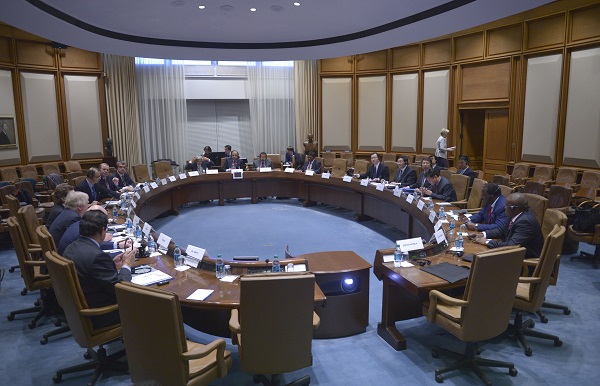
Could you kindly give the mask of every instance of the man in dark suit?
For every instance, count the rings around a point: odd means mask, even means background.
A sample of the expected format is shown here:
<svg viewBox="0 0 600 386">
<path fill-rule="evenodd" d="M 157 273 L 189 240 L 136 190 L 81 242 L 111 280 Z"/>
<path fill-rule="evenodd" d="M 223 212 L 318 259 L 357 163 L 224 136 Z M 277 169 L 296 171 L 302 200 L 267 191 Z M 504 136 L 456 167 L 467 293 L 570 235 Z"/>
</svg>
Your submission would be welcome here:
<svg viewBox="0 0 600 386">
<path fill-rule="evenodd" d="M 474 178 L 476 178 L 478 174 L 473 170 L 469 167 L 470 159 L 468 156 L 460 156 L 458 162 L 457 167 L 458 165 L 458 169 L 457 173 L 460 174 L 470 177 L 470 185 L 468 186 L 472 186 Z"/>
<path fill-rule="evenodd" d="M 8 125 L 5 123 L 3 123 L 1 128 L 0 129 L 0 145 L 7 145 L 11 144 L 11 142 L 8 136 Z"/>
<path fill-rule="evenodd" d="M 73 223 L 80 220 L 81 216 L 88 209 L 88 198 L 87 193 L 75 191 L 70 191 L 65 200 L 64 209 L 53 222 L 49 229 L 49 231 L 53 238 L 57 246 L 58 246 L 63 235 L 67 228 Z"/>
<path fill-rule="evenodd" d="M 292 167 L 298 170 L 299 170 L 303 167 L 304 162 L 302 154 L 298 153 L 294 151 L 294 147 L 290 146 L 288 146 L 286 150 L 286 152 L 284 160 L 284 164 L 288 164 Z"/>
<path fill-rule="evenodd" d="M 321 174 L 322 170 L 322 166 L 320 162 L 319 161 L 315 159 L 316 153 L 312 150 L 307 153 L 306 157 L 306 161 L 302 167 L 302 172 L 306 172 L 306 170 L 312 170 L 317 174 Z"/>
<path fill-rule="evenodd" d="M 510 222 L 502 228 L 497 228 L 486 231 L 476 237 L 476 242 L 486 245 L 490 248 L 518 245 L 526 248 L 526 257 L 531 258 L 539 258 L 544 242 L 540 226 L 535 216 L 529 210 L 528 202 L 526 196 L 520 193 L 512 193 L 506 200 L 505 210 Z"/>
<path fill-rule="evenodd" d="M 135 184 L 127 172 L 126 161 L 119 161 L 116 163 L 117 167 L 117 171 L 113 175 L 112 180 L 108 183 L 112 182 L 110 189 L 114 191 L 118 191 L 124 189 L 131 191 L 133 191 L 133 187 Z"/>
<path fill-rule="evenodd" d="M 482 194 L 484 205 L 480 211 L 472 216 L 468 219 L 463 215 L 461 215 L 459 220 L 463 222 L 467 221 L 465 225 L 468 230 L 487 231 L 497 228 L 504 228 L 508 221 L 505 209 L 506 203 L 506 198 L 502 195 L 500 187 L 494 183 L 488 183 L 483 187 Z"/>
<path fill-rule="evenodd" d="M 416 183 L 417 179 L 416 171 L 408 165 L 408 156 L 400 156 L 397 161 L 398 167 L 395 175 L 394 182 L 399 185 L 404 186 L 410 186 Z"/>
<path fill-rule="evenodd" d="M 231 152 L 231 157 L 225 159 L 222 169 L 225 171 L 232 169 L 244 169 L 246 165 L 244 160 L 240 159 L 239 157 L 239 153 L 236 149 Z"/>
<path fill-rule="evenodd" d="M 64 257 L 73 261 L 77 272 L 83 293 L 89 306 L 93 308 L 103 307 L 116 304 L 114 285 L 121 281 L 131 281 L 131 266 L 135 260 L 135 250 L 129 250 L 112 258 L 105 252 L 101 250 L 99 246 L 105 238 L 108 222 L 108 218 L 103 212 L 95 210 L 84 213 L 80 223 L 80 235 L 77 240 L 70 244 L 64 251 Z M 108 314 L 97 316 L 92 316 L 92 323 L 95 329 L 120 323 L 119 313 L 116 311 Z"/>
<path fill-rule="evenodd" d="M 427 180 L 427 171 L 430 169 L 431 165 L 431 161 L 429 157 L 428 157 L 421 159 L 421 165 L 422 171 L 419 175 L 417 179 L 416 183 L 410 186 L 412 188 L 420 188 L 427 187 L 430 185 L 429 184 Z"/>
<path fill-rule="evenodd" d="M 89 204 L 90 204 L 99 199 L 99 195 L 96 189 L 96 185 L 100 178 L 100 171 L 96 168 L 91 167 L 86 173 L 86 178 L 74 187 L 76 191 L 83 192 L 87 194 L 89 199 Z"/>
<path fill-rule="evenodd" d="M 74 190 L 73 186 L 66 183 L 62 183 L 57 185 L 54 191 L 54 198 L 56 203 L 49 214 L 45 222 L 46 227 L 50 230 L 51 225 L 64 209 L 64 203 L 68 193 Z"/>
<path fill-rule="evenodd" d="M 430 185 L 429 187 L 420 188 L 419 191 L 424 195 L 429 196 L 432 198 L 449 202 L 457 201 L 457 196 L 454 188 L 450 181 L 444 177 L 440 176 L 440 173 L 438 169 L 429 169 L 427 172 L 427 180 Z"/>
<path fill-rule="evenodd" d="M 111 190 L 111 185 L 115 186 L 109 182 L 109 165 L 105 163 L 102 163 L 99 165 L 100 177 L 98 181 L 95 186 L 98 197 L 96 198 L 99 200 L 103 199 L 108 198 L 118 199 L 120 196 L 120 192 L 115 190 Z"/>
<path fill-rule="evenodd" d="M 254 169 L 258 170 L 259 168 L 272 167 L 272 160 L 267 157 L 267 153 L 265 152 L 261 152 L 259 158 L 260 156 L 259 160 L 255 160 L 254 163 Z"/>
<path fill-rule="evenodd" d="M 389 181 L 389 168 L 384 164 L 380 162 L 380 158 L 378 153 L 373 153 L 371 156 L 371 161 L 372 165 L 369 168 L 366 173 L 360 174 L 355 174 L 354 177 L 362 179 L 365 178 L 369 178 L 376 182 L 382 180 Z"/>
</svg>

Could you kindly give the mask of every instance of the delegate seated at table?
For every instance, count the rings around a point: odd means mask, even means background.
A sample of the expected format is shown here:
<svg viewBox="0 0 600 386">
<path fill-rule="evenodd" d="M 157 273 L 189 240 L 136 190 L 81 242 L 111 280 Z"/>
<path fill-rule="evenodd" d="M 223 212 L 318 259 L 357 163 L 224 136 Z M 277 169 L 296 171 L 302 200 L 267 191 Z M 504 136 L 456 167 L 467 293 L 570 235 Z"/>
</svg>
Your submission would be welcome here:
<svg viewBox="0 0 600 386">
<path fill-rule="evenodd" d="M 244 169 L 246 165 L 245 161 L 239 157 L 239 153 L 236 149 L 231 152 L 231 157 L 225 159 L 222 169 L 225 171 L 233 169 Z"/>
<path fill-rule="evenodd" d="M 259 160 L 255 160 L 254 163 L 254 169 L 259 170 L 257 169 L 268 167 L 272 167 L 272 160 L 267 157 L 267 153 L 263 151 L 263 152 L 260 153 L 260 157 Z"/>
<path fill-rule="evenodd" d="M 313 151 L 310 151 L 306 156 L 306 160 L 303 166 L 302 167 L 302 172 L 306 172 L 306 170 L 312 170 L 319 175 L 322 171 L 322 167 L 321 163 L 317 160 L 315 158 L 315 154 L 317 154 Z"/>
<path fill-rule="evenodd" d="M 506 199 L 502 194 L 500 187 L 496 184 L 491 182 L 484 185 L 482 192 L 483 202 L 484 205 L 480 211 L 472 216 L 468 220 L 465 215 L 460 215 L 459 220 L 465 223 L 467 230 L 488 231 L 497 228 L 503 228 L 509 220 L 508 220 L 505 209 L 506 203 Z"/>
<path fill-rule="evenodd" d="M 400 156 L 397 160 L 398 169 L 397 169 L 395 177 L 393 182 L 398 185 L 403 186 L 411 186 L 416 183 L 417 179 L 416 171 L 408 165 L 408 156 Z"/>
<path fill-rule="evenodd" d="M 430 185 L 431 186 L 417 189 L 420 193 L 431 198 L 449 202 L 457 201 L 457 196 L 454 188 L 450 181 L 444 177 L 440 176 L 439 169 L 429 169 L 426 176 L 427 180 Z"/>
<path fill-rule="evenodd" d="M 366 173 L 358 174 L 354 174 L 354 177 L 362 179 L 367 178 L 371 179 L 375 182 L 379 182 L 381 180 L 389 181 L 389 168 L 384 164 L 380 162 L 380 157 L 378 153 L 372 153 L 371 156 L 371 162 L 372 164 L 369 168 Z"/>
</svg>

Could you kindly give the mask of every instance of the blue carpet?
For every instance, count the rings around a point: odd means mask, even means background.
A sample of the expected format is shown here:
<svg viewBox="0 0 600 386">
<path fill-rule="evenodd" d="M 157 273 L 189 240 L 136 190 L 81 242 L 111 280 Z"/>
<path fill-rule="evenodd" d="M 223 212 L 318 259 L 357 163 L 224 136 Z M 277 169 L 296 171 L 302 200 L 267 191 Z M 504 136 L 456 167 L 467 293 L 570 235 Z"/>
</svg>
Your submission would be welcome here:
<svg viewBox="0 0 600 386">
<path fill-rule="evenodd" d="M 262 259 L 283 256 L 286 243 L 293 254 L 333 250 L 352 250 L 372 264 L 376 248 L 393 247 L 393 240 L 403 237 L 401 233 L 377 221 L 354 222 L 354 212 L 329 206 L 304 207 L 296 200 L 266 200 L 254 205 L 239 199 L 220 208 L 213 203 L 181 209 L 180 215 L 155 220 L 151 223 L 157 230 L 175 238 L 183 248 L 191 244 L 207 249 L 211 256 L 257 255 Z M 515 362 L 519 375 L 514 378 L 507 375 L 504 370 L 484 370 L 494 384 L 506 385 L 555 384 L 595 385 L 600 347 L 598 343 L 596 323 L 600 314 L 600 304 L 597 300 L 600 292 L 600 271 L 592 269 L 589 263 L 569 261 L 568 256 L 563 256 L 558 286 L 549 288 L 547 299 L 555 303 L 568 304 L 573 312 L 567 317 L 560 311 L 547 310 L 546 314 L 550 320 L 548 324 L 536 323 L 536 329 L 559 335 L 564 342 L 563 347 L 553 347 L 552 342 L 530 338 L 534 356 L 526 357 L 516 342 L 508 339 L 495 339 L 483 345 L 483 357 Z M 376 327 L 381 315 L 381 283 L 371 274 L 369 324 L 366 333 L 344 338 L 313 341 L 313 366 L 284 376 L 287 381 L 309 374 L 313 385 L 393 385 L 406 384 L 435 385 L 434 369 L 449 364 L 453 359 L 443 356 L 437 359 L 431 358 L 430 347 L 435 344 L 461 351 L 464 346 L 455 338 L 422 318 L 398 323 L 398 327 L 408 339 L 408 349 L 397 353 L 376 334 Z M 38 342 L 43 333 L 55 328 L 50 320 L 43 320 L 37 328 L 30 330 L 27 326 L 31 316 L 19 316 L 9 323 L 4 316 L 12 310 L 32 306 L 37 294 L 20 295 L 23 284 L 18 272 L 6 273 L 0 292 L 0 368 L 0 385 L 49 385 L 56 369 L 80 363 L 84 352 L 69 335 L 51 338 L 49 344 L 42 346 Z M 234 364 L 227 377 L 214 385 L 253 385 L 251 375 L 241 372 L 237 350 L 227 338 L 228 349 L 233 352 Z M 5 235 L 0 235 L 0 266 L 6 269 L 17 262 Z M 448 385 L 465 385 L 480 384 L 475 375 L 467 372 L 449 373 L 444 383 Z M 97 385 L 127 385 L 131 383 L 127 375 L 113 374 L 100 380 Z M 88 373 L 65 376 L 62 385 L 80 385 L 88 382 Z M 201 343 L 215 338 L 187 328 L 188 337 Z M 109 346 L 109 352 L 120 349 L 120 343 Z M 582 244 L 581 249 L 592 251 L 590 246 Z"/>
</svg>

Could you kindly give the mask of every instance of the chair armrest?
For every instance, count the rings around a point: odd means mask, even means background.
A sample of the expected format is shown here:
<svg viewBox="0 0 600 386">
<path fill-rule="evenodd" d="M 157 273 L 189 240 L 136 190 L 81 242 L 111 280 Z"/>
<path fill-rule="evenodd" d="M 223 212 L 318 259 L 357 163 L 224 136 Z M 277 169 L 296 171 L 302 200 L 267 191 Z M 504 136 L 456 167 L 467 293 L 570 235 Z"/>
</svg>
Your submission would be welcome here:
<svg viewBox="0 0 600 386">
<path fill-rule="evenodd" d="M 24 262 L 24 264 L 27 266 L 34 266 L 32 267 L 39 266 L 46 266 L 46 264 L 45 260 L 29 260 Z"/>
<path fill-rule="evenodd" d="M 31 253 L 41 253 L 42 251 L 40 244 L 29 244 L 28 247 L 28 251 Z"/>
<path fill-rule="evenodd" d="M 538 265 L 539 259 L 524 259 L 522 265 L 522 270 L 521 275 L 525 277 L 530 273 L 530 267 L 534 267 Z"/>
<path fill-rule="evenodd" d="M 480 207 L 481 208 L 477 208 L 467 209 L 467 213 L 471 214 L 475 214 L 479 212 L 482 208 Z"/>
<path fill-rule="evenodd" d="M 452 205 L 457 206 L 463 208 L 465 208 L 467 205 L 467 201 L 466 199 L 458 201 L 452 202 L 451 203 Z"/>
<path fill-rule="evenodd" d="M 87 317 L 92 316 L 103 315 L 118 310 L 118 305 L 116 304 L 98 308 L 92 308 L 84 309 L 79 311 L 80 315 L 83 316 Z"/>
<path fill-rule="evenodd" d="M 458 306 L 463 306 L 468 305 L 468 302 L 464 300 L 452 297 L 441 292 L 436 290 L 434 290 L 429 293 L 430 304 L 437 304 L 438 300 L 438 299 L 445 303 L 449 305 Z"/>
<path fill-rule="evenodd" d="M 313 328 L 314 330 L 318 328 L 320 325 L 320 318 L 313 310 Z"/>
<path fill-rule="evenodd" d="M 541 281 L 541 278 L 537 277 L 525 277 L 521 276 L 518 281 L 518 283 L 537 283 Z"/>
<path fill-rule="evenodd" d="M 209 344 L 181 354 L 183 359 L 188 361 L 193 359 L 202 358 L 207 356 L 216 350 L 217 374 L 219 378 L 224 378 L 227 374 L 227 367 L 225 361 L 225 354 L 226 342 L 222 339 L 217 339 Z"/>
<path fill-rule="evenodd" d="M 239 321 L 239 310 L 237 309 L 232 309 L 230 318 L 229 322 L 229 326 L 231 331 L 237 334 L 241 333 L 241 327 Z"/>
</svg>

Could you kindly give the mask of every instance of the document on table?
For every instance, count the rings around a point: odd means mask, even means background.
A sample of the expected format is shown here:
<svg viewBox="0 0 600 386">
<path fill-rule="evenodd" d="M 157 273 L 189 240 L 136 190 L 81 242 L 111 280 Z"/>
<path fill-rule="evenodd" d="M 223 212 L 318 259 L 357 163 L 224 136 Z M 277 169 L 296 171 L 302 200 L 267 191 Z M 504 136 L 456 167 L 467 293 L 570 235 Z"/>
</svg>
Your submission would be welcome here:
<svg viewBox="0 0 600 386">
<path fill-rule="evenodd" d="M 156 270 L 151 272 L 134 276 L 132 278 L 132 283 L 140 285 L 146 286 L 161 282 L 163 281 L 173 279 L 170 275 L 158 270 Z"/>
<path fill-rule="evenodd" d="M 214 291 L 215 290 L 205 289 L 198 289 L 193 293 L 186 298 L 189 300 L 198 300 L 202 301 L 209 297 Z"/>
</svg>

